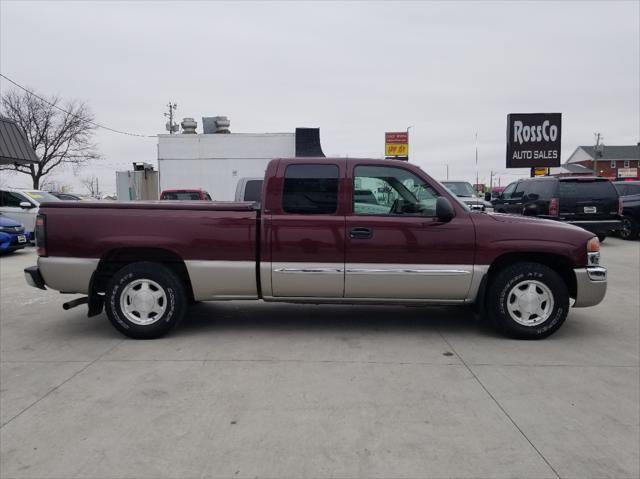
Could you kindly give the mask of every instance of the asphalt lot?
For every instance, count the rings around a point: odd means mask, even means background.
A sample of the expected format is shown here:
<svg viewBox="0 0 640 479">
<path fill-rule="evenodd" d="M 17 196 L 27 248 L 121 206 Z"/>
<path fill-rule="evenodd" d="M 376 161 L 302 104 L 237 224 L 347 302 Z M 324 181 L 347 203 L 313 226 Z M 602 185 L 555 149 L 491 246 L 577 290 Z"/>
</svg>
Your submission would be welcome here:
<svg viewBox="0 0 640 479">
<path fill-rule="evenodd" d="M 276 305 L 253 303 L 208 303 L 195 306 L 187 320 L 168 338 L 150 341 L 127 340 L 112 328 L 104 316 L 87 319 L 85 306 L 63 312 L 61 304 L 72 297 L 32 289 L 25 284 L 21 269 L 36 262 L 33 249 L 0 258 L 0 423 L 1 478 L 58 478 L 259 477 L 546 478 L 637 478 L 640 474 L 640 333 L 640 243 L 608 238 L 603 245 L 603 264 L 609 267 L 609 289 L 605 301 L 598 307 L 572 310 L 563 328 L 548 340 L 529 342 L 503 339 L 464 308 L 427 308 Z"/>
</svg>

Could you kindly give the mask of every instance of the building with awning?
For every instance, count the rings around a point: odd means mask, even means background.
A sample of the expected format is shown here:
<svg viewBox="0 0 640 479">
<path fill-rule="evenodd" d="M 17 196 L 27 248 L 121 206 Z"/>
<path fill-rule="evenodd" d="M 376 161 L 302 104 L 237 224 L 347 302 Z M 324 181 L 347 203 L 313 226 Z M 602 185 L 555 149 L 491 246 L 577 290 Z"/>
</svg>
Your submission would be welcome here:
<svg viewBox="0 0 640 479">
<path fill-rule="evenodd" d="M 28 141 L 24 132 L 14 121 L 6 118 L 0 117 L 0 165 L 25 164 L 38 163 L 38 157 Z"/>
</svg>

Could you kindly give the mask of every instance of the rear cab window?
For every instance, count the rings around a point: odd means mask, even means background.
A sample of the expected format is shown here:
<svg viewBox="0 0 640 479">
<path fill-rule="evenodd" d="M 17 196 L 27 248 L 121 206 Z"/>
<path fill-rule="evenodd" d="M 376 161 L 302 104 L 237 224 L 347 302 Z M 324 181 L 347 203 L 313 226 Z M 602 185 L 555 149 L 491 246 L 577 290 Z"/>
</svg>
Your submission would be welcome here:
<svg viewBox="0 0 640 479">
<path fill-rule="evenodd" d="M 248 180 L 245 185 L 245 189 L 243 199 L 245 201 L 260 202 L 261 200 L 262 188 L 263 180 Z"/>
<path fill-rule="evenodd" d="M 338 209 L 340 175 L 338 165 L 303 164 L 299 165 L 290 164 L 285 169 L 282 202 L 282 209 L 284 213 L 295 214 L 335 214 Z"/>
</svg>

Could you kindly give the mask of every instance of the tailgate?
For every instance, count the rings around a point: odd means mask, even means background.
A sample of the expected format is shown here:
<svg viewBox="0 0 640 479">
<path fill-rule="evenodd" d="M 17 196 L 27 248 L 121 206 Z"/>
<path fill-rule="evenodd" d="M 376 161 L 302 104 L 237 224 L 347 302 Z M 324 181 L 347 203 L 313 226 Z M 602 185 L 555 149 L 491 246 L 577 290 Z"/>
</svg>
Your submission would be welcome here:
<svg viewBox="0 0 640 479">
<path fill-rule="evenodd" d="M 559 182 L 558 192 L 560 217 L 570 220 L 592 220 L 596 221 L 617 218 L 618 204 L 618 194 L 611 182 L 605 179 L 576 179 L 564 179 Z"/>
</svg>

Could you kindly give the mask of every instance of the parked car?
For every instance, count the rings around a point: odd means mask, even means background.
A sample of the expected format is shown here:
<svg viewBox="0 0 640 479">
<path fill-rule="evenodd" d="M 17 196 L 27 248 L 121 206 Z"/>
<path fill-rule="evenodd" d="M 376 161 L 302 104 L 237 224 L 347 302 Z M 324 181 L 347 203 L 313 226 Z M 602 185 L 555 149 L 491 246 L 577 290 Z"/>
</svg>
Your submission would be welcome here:
<svg viewBox="0 0 640 479">
<path fill-rule="evenodd" d="M 235 201 L 241 201 L 260 202 L 262 194 L 263 178 L 242 178 L 238 180 L 235 196 Z"/>
<path fill-rule="evenodd" d="M 23 225 L 12 219 L 7 217 L 0 213 L 0 254 L 10 253 L 19 249 L 23 248 L 27 245 L 29 238 Z"/>
<path fill-rule="evenodd" d="M 35 222 L 39 207 L 42 202 L 55 202 L 60 200 L 49 193 L 40 190 L 12 189 L 2 189 L 0 192 L 0 212 L 7 217 L 12 219 L 23 225 L 28 236 L 31 237 L 35 227 Z"/>
<path fill-rule="evenodd" d="M 160 200 L 177 200 L 181 201 L 188 200 L 196 200 L 212 201 L 211 197 L 207 191 L 200 189 L 169 189 L 162 191 L 160 196 Z"/>
<path fill-rule="evenodd" d="M 445 180 L 440 182 L 451 191 L 455 195 L 468 205 L 472 211 L 477 211 L 492 212 L 494 211 L 492 203 L 480 196 L 469 182 L 463 181 Z"/>
<path fill-rule="evenodd" d="M 606 269 L 599 264 L 599 240 L 583 229 L 555 221 L 474 212 L 416 165 L 382 160 L 350 159 L 296 159 L 272 160 L 267 167 L 260 209 L 249 203 L 195 202 L 56 202 L 43 205 L 36 226 L 38 265 L 24 269 L 27 280 L 32 286 L 88 295 L 64 304 L 65 309 L 87 303 L 90 315 L 99 314 L 105 306 L 108 319 L 121 333 L 134 338 L 156 338 L 180 323 L 191 301 L 222 300 L 257 300 L 285 302 L 359 304 L 474 304 L 478 312 L 488 315 L 501 330 L 513 337 L 534 339 L 549 336 L 565 322 L 572 297 L 574 307 L 593 306 L 603 299 L 606 289 Z M 354 196 L 353 185 L 379 194 L 375 205 Z M 82 236 L 83 242 L 71 242 L 67 238 Z"/>
<path fill-rule="evenodd" d="M 615 182 L 614 185 L 618 191 L 622 200 L 622 228 L 618 233 L 623 239 L 630 240 L 636 239 L 640 234 L 640 181 L 627 181 L 623 182 Z"/>
<path fill-rule="evenodd" d="M 52 195 L 63 201 L 79 201 L 83 200 L 83 198 L 79 196 L 70 193 L 62 192 L 48 192 Z"/>
<path fill-rule="evenodd" d="M 492 201 L 496 212 L 541 217 L 576 225 L 596 234 L 601 242 L 610 234 L 622 229 L 622 203 L 616 189 L 608 179 L 596 177 L 540 177 L 519 180 L 508 185 L 499 196 Z"/>
</svg>

